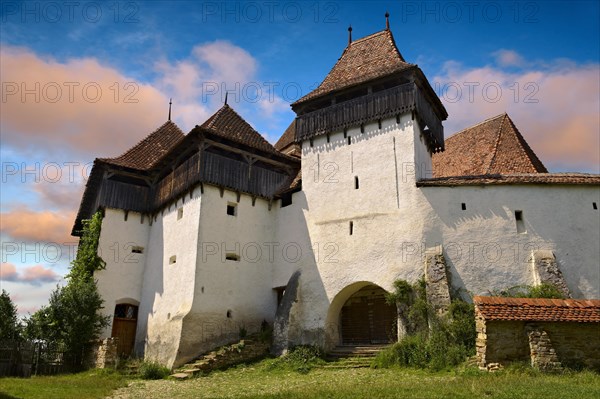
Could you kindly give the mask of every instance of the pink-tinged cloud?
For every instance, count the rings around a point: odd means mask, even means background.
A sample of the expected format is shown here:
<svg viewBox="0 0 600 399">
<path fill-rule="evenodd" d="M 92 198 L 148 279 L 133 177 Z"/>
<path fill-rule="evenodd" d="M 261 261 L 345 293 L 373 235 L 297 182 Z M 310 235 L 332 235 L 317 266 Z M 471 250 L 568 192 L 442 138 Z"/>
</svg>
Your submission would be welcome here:
<svg viewBox="0 0 600 399">
<path fill-rule="evenodd" d="M 77 239 L 70 236 L 70 233 L 75 216 L 75 212 L 66 212 L 36 211 L 25 207 L 21 207 L 5 212 L 0 215 L 0 230 L 12 239 L 16 241 L 35 242 L 48 242 L 55 243 L 59 245 L 76 243 Z"/>
<path fill-rule="evenodd" d="M 10 263 L 1 263 L 0 266 L 0 281 L 17 281 L 19 276 L 18 275 L 15 265 Z"/>
<path fill-rule="evenodd" d="M 491 54 L 496 57 L 496 62 L 499 66 L 504 67 L 516 66 L 517 67 L 525 65 L 525 61 L 522 56 L 515 51 L 511 50 L 502 49 Z"/>
<path fill-rule="evenodd" d="M 44 204 L 49 208 L 67 211 L 72 214 L 77 211 L 83 192 L 85 185 L 84 179 L 77 177 L 79 179 L 70 181 L 66 177 L 65 179 L 54 183 L 49 181 L 42 181 L 32 186 L 33 190 L 39 195 L 39 203 Z"/>
<path fill-rule="evenodd" d="M 8 262 L 0 264 L 0 281 L 4 282 L 23 283 L 35 285 L 40 285 L 44 283 L 57 282 L 60 278 L 60 276 L 52 270 L 41 265 L 37 265 L 25 267 L 20 270 L 13 264 Z M 15 300 L 21 299 L 19 295 L 15 294 L 12 299 Z"/>
<path fill-rule="evenodd" d="M 50 269 L 46 268 L 40 265 L 34 265 L 36 266 L 27 267 L 24 269 L 20 280 L 27 283 L 35 284 L 39 284 L 49 282 L 54 282 L 59 280 L 60 276 Z"/>
<path fill-rule="evenodd" d="M 51 152 L 65 150 L 89 156 L 116 156 L 154 130 L 167 120 L 168 98 L 151 85 L 141 83 L 92 58 L 76 58 L 63 62 L 41 57 L 27 49 L 3 45 L 0 51 L 0 70 L 2 74 L 2 115 L 0 126 L 3 133 L 3 144 L 9 144 L 18 148 L 41 149 Z"/>
<path fill-rule="evenodd" d="M 600 107 L 600 64 L 577 65 L 572 63 L 557 61 L 554 66 L 540 66 L 524 72 L 508 72 L 491 66 L 469 69 L 455 62 L 448 62 L 443 75 L 433 77 L 434 86 L 449 113 L 449 118 L 444 124 L 446 137 L 462 129 L 504 112 L 508 113 L 528 142 L 550 171 L 584 171 L 600 173 L 600 122 L 598 114 Z"/>
</svg>

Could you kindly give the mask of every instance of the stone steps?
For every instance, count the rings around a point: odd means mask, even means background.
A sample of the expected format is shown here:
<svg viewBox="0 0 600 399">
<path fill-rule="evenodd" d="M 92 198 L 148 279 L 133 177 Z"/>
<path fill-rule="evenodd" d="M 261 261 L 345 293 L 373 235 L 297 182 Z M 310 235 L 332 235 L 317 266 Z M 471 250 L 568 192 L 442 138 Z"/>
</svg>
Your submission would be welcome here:
<svg viewBox="0 0 600 399">
<path fill-rule="evenodd" d="M 192 377 L 201 373 L 206 373 L 218 369 L 223 369 L 238 364 L 255 360 L 264 356 L 268 353 L 269 344 L 253 339 L 246 339 L 231 345 L 221 347 L 190 362 L 175 370 L 171 377 L 182 380 Z"/>
<path fill-rule="evenodd" d="M 326 359 L 330 362 L 323 367 L 328 368 L 338 368 L 342 369 L 349 368 L 361 368 L 370 367 L 373 359 L 376 357 L 377 353 L 389 345 L 361 345 L 357 346 L 343 345 L 335 348 L 326 355 Z"/>
</svg>

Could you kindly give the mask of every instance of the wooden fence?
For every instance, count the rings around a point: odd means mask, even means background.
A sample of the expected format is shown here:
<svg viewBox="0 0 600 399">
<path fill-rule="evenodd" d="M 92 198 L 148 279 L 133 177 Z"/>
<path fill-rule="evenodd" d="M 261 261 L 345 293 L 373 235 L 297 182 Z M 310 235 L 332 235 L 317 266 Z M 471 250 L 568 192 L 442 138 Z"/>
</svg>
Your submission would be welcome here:
<svg viewBox="0 0 600 399">
<path fill-rule="evenodd" d="M 39 341 L 0 341 L 0 377 L 8 376 L 29 377 L 32 375 L 43 375 L 63 373 L 77 370 L 81 368 L 80 362 L 69 361 L 66 355 L 66 349 L 61 345 Z"/>
</svg>

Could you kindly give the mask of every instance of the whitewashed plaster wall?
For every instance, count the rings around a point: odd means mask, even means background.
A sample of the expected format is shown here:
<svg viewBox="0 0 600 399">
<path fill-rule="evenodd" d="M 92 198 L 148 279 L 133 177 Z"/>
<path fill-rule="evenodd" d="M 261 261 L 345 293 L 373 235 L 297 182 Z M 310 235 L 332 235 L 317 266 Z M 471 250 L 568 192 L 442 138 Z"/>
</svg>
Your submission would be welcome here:
<svg viewBox="0 0 600 399">
<path fill-rule="evenodd" d="M 600 203 L 600 187 L 575 185 L 512 185 L 493 186 L 422 187 L 422 193 L 437 215 L 430 228 L 441 232 L 444 251 L 452 276 L 454 286 L 466 289 L 475 295 L 488 294 L 492 291 L 525 284 L 530 285 L 534 283 L 530 259 L 533 250 L 552 250 L 572 295 L 577 298 L 600 298 L 600 211 L 593 209 L 593 202 Z M 526 232 L 518 234 L 515 215 L 516 210 L 521 211 Z M 405 255 L 407 259 L 419 258 L 422 254 L 414 248 L 408 248 Z M 461 209 L 464 202 L 466 210 Z"/>
<path fill-rule="evenodd" d="M 110 323 L 101 334 L 101 338 L 111 337 L 114 310 L 116 304 L 126 303 L 137 305 L 142 301 L 142 284 L 147 254 L 146 250 L 149 233 L 149 220 L 146 216 L 143 220 L 141 214 L 134 212 L 129 212 L 125 221 L 125 210 L 106 209 L 102 223 L 98 249 L 98 253 L 106 263 L 106 269 L 94 272 L 94 276 L 97 281 L 98 290 L 104 301 L 102 313 L 110 318 Z M 132 253 L 133 247 L 144 247 L 143 254 Z"/>
<path fill-rule="evenodd" d="M 142 302 L 140 307 L 136 343 L 136 348 L 143 345 L 146 359 L 158 361 L 171 367 L 179 355 L 184 317 L 190 312 L 194 298 L 197 250 L 198 246 L 198 227 L 203 199 L 199 188 L 195 188 L 191 197 L 187 195 L 157 215 L 151 227 L 148 246 L 146 271 L 144 276 Z M 182 217 L 178 218 L 178 209 L 183 209 Z M 176 257 L 176 263 L 169 263 L 172 256 Z"/>
</svg>

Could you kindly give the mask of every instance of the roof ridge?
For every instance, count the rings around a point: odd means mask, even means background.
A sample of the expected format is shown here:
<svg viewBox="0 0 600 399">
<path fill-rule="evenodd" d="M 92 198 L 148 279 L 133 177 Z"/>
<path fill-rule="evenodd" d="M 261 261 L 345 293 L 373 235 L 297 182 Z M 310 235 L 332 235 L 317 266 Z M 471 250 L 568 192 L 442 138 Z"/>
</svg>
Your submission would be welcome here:
<svg viewBox="0 0 600 399">
<path fill-rule="evenodd" d="M 504 116 L 505 113 L 504 113 L 488 118 L 475 124 L 462 129 L 461 130 L 456 132 L 447 138 L 446 141 L 450 140 L 454 138 L 461 133 L 479 126 Z"/>
<path fill-rule="evenodd" d="M 172 124 L 183 134 L 181 135 L 186 135 L 181 130 L 174 122 L 170 121 L 166 121 L 166 122 L 143 138 L 141 139 L 136 143 L 125 151 L 119 155 L 114 157 L 109 157 L 99 158 L 97 159 L 104 160 L 113 160 L 118 159 L 124 156 L 128 153 L 135 149 L 137 146 L 148 140 L 151 136 L 155 134 L 164 127 L 168 124 Z"/>
<path fill-rule="evenodd" d="M 254 148 L 259 150 L 272 152 L 281 154 L 269 141 L 228 104 L 225 104 L 206 120 L 200 127 L 209 130 L 218 135 Z M 220 122 L 223 126 L 217 126 Z"/>
<path fill-rule="evenodd" d="M 521 145 L 522 149 L 525 153 L 525 154 L 533 169 L 537 170 L 539 169 L 535 162 L 538 162 L 542 170 L 548 173 L 547 169 L 541 160 L 537 156 L 533 150 L 520 132 L 518 128 L 514 123 L 510 117 L 507 118 L 511 126 L 514 130 L 517 139 Z"/>
<path fill-rule="evenodd" d="M 492 166 L 495 164 L 495 160 L 498 152 L 498 148 L 502 134 L 504 123 L 506 119 L 508 116 L 506 112 L 504 112 L 502 120 L 498 128 L 498 130 L 496 140 L 494 145 L 491 159 L 488 165 L 488 167 L 486 171 L 486 174 L 488 174 L 493 170 Z"/>
<path fill-rule="evenodd" d="M 178 143 L 186 137 L 182 130 L 172 121 L 167 121 L 159 127 L 118 156 L 114 157 L 96 158 L 98 160 L 109 164 L 118 165 L 140 170 L 146 170 L 152 167 L 161 159 Z M 151 151 L 147 150 L 151 147 Z"/>
</svg>

